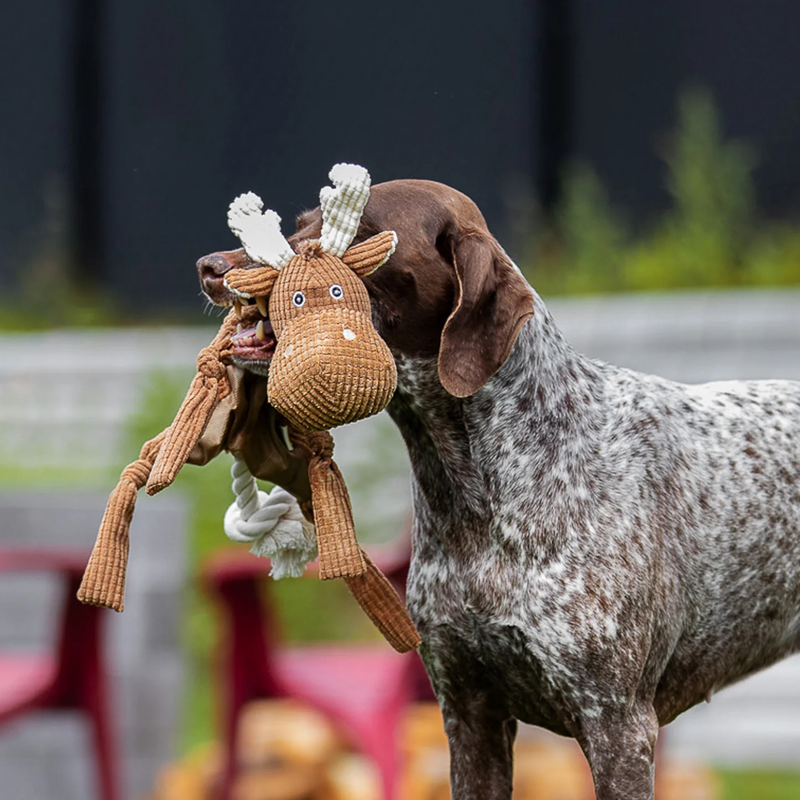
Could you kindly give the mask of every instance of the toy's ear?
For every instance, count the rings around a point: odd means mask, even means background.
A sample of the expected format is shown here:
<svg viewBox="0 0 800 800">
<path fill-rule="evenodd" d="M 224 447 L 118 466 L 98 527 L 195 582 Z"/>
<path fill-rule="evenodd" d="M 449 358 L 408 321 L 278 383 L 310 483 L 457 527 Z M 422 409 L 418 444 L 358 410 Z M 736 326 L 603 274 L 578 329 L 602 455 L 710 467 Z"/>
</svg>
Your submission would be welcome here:
<svg viewBox="0 0 800 800">
<path fill-rule="evenodd" d="M 269 296 L 274 284 L 280 273 L 275 268 L 268 266 L 249 269 L 234 269 L 225 274 L 224 283 L 233 293 L 243 297 Z"/>
<path fill-rule="evenodd" d="M 357 245 L 350 247 L 341 257 L 343 262 L 348 266 L 360 277 L 364 277 L 370 274 L 385 263 L 394 252 L 397 244 L 397 234 L 393 231 L 385 231 L 372 237 Z"/>
<path fill-rule="evenodd" d="M 438 360 L 438 373 L 444 388 L 455 397 L 467 397 L 479 390 L 497 371 L 508 357 L 524 322 L 533 315 L 534 307 L 533 293 L 527 283 L 492 236 L 483 232 L 471 230 L 458 232 L 451 241 L 452 258 L 457 280 L 457 288 L 454 308 L 443 329 Z"/>
</svg>

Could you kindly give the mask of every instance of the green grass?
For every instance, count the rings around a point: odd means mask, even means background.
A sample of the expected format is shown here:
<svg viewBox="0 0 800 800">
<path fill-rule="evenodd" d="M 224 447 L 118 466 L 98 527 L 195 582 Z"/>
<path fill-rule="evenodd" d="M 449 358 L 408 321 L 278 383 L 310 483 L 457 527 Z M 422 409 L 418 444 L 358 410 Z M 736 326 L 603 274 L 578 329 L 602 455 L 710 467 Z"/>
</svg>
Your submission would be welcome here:
<svg viewBox="0 0 800 800">
<path fill-rule="evenodd" d="M 721 784 L 721 800 L 798 800 L 800 796 L 800 773 L 776 771 L 746 770 L 725 770 L 718 773 Z"/>
</svg>

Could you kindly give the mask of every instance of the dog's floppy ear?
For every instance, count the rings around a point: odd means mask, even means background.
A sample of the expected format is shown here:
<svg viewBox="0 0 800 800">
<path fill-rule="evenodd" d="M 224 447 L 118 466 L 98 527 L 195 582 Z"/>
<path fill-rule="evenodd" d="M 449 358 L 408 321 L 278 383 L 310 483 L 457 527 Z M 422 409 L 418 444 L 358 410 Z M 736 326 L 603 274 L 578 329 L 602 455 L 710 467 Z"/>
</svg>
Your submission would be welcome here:
<svg viewBox="0 0 800 800">
<path fill-rule="evenodd" d="M 439 377 L 446 391 L 457 397 L 466 397 L 476 393 L 497 371 L 509 356 L 523 323 L 533 315 L 534 304 L 532 291 L 491 234 L 475 230 L 459 231 L 451 241 L 452 260 L 457 279 L 457 288 L 454 308 L 442 331 L 438 363 Z"/>
</svg>

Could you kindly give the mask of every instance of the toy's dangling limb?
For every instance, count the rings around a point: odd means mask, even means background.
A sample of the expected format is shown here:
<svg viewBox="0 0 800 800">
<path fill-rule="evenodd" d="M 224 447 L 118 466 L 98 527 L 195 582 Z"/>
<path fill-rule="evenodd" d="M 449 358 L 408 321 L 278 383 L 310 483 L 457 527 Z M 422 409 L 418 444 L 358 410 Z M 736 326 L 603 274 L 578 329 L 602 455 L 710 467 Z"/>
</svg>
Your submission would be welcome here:
<svg viewBox="0 0 800 800">
<path fill-rule="evenodd" d="M 201 351 L 197 359 L 197 373 L 160 449 L 146 486 L 147 493 L 152 496 L 170 485 L 175 479 L 202 435 L 213 410 L 231 389 L 224 364 L 221 359 L 225 348 L 229 346 L 231 335 L 235 332 L 238 321 L 235 312 L 231 311 L 226 318 L 212 343 Z"/>
<path fill-rule="evenodd" d="M 345 579 L 349 590 L 362 609 L 369 617 L 390 645 L 398 652 L 407 652 L 420 646 L 421 638 L 411 618 L 405 605 L 381 570 L 372 562 L 367 553 L 361 552 L 368 568 L 363 575 Z"/>
<path fill-rule="evenodd" d="M 292 443 L 305 449 L 310 456 L 309 473 L 313 499 L 300 505 L 305 517 L 316 524 L 320 574 L 320 578 L 343 577 L 352 595 L 392 647 L 399 652 L 407 652 L 420 646 L 421 640 L 404 604 L 388 580 L 357 543 L 349 497 L 346 486 L 337 465 L 332 461 L 333 441 L 328 432 L 304 433 L 290 426 L 289 433 Z M 332 574 L 343 572 L 342 566 L 363 564 L 361 572 L 351 569 L 349 574 Z M 353 555 L 356 548 L 359 556 Z"/>
<path fill-rule="evenodd" d="M 256 555 L 270 558 L 272 562 L 270 575 L 276 579 L 287 577 L 301 577 L 308 563 L 317 557 L 316 539 L 313 524 L 305 519 L 294 496 L 277 484 L 269 494 L 258 490 L 256 480 L 243 460 L 235 458 L 231 471 L 236 500 L 228 509 L 224 518 L 224 531 L 232 541 L 251 544 L 251 552 Z"/>
<path fill-rule="evenodd" d="M 129 545 L 129 531 L 138 489 L 147 484 L 149 493 L 154 493 L 172 482 L 192 451 L 207 425 L 214 409 L 230 388 L 221 359 L 236 325 L 235 313 L 231 312 L 226 318 L 214 340 L 198 357 L 198 372 L 182 405 L 171 426 L 143 446 L 139 459 L 125 468 L 116 487 L 110 496 L 97 538 L 78 593 L 78 599 L 82 602 L 122 611 L 124 607 L 124 594 Z M 156 488 L 150 492 L 150 483 Z"/>
<path fill-rule="evenodd" d="M 333 440 L 329 432 L 302 433 L 291 427 L 290 437 L 295 445 L 302 446 L 309 454 L 309 478 L 312 494 L 314 521 L 316 527 L 320 580 L 360 576 L 366 572 L 367 565 L 356 537 L 349 495 L 341 473 L 332 458 L 333 450 Z"/>
<path fill-rule="evenodd" d="M 168 428 L 143 445 L 138 460 L 128 465 L 123 471 L 117 486 L 110 495 L 95 544 L 78 592 L 78 599 L 83 603 L 107 607 L 119 612 L 123 611 L 126 572 L 129 548 L 129 530 L 138 491 L 146 483 L 159 450 L 168 432 Z"/>
</svg>

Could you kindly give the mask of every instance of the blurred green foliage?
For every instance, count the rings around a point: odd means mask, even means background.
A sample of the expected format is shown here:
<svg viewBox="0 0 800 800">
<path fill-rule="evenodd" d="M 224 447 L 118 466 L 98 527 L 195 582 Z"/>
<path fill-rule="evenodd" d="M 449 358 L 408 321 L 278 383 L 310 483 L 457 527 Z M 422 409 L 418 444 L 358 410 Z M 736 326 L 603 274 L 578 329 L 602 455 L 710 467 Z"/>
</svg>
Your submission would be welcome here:
<svg viewBox="0 0 800 800">
<path fill-rule="evenodd" d="M 792 772 L 755 770 L 721 770 L 719 774 L 721 781 L 721 800 L 796 800 L 800 795 L 800 774 Z"/>
<path fill-rule="evenodd" d="M 573 164 L 564 175 L 562 198 L 551 224 L 536 232 L 523 260 L 532 282 L 543 295 L 695 288 L 800 284 L 800 226 L 762 219 L 757 214 L 752 174 L 757 159 L 743 142 L 723 140 L 716 108 L 707 91 L 692 89 L 681 94 L 678 104 L 678 125 L 665 150 L 666 184 L 673 202 L 670 208 L 643 232 L 634 235 L 621 213 L 613 208 L 597 174 L 587 165 Z"/>
<path fill-rule="evenodd" d="M 672 201 L 670 207 L 642 231 L 633 232 L 623 213 L 612 206 L 602 183 L 590 165 L 575 163 L 564 173 L 561 200 L 550 223 L 538 225 L 527 204 L 515 227 L 530 232 L 519 261 L 540 294 L 576 294 L 719 287 L 800 285 L 800 224 L 765 219 L 758 215 L 753 178 L 756 156 L 745 143 L 724 139 L 715 103 L 707 91 L 696 87 L 680 94 L 677 106 L 677 124 L 664 150 L 665 183 Z M 122 320 L 110 294 L 96 288 L 75 286 L 62 256 L 63 236 L 52 235 L 21 272 L 17 294 L 0 300 L 0 330 L 119 324 Z M 30 308 L 48 308 L 47 315 L 30 314 Z M 139 314 L 132 322 L 148 321 Z"/>
</svg>

